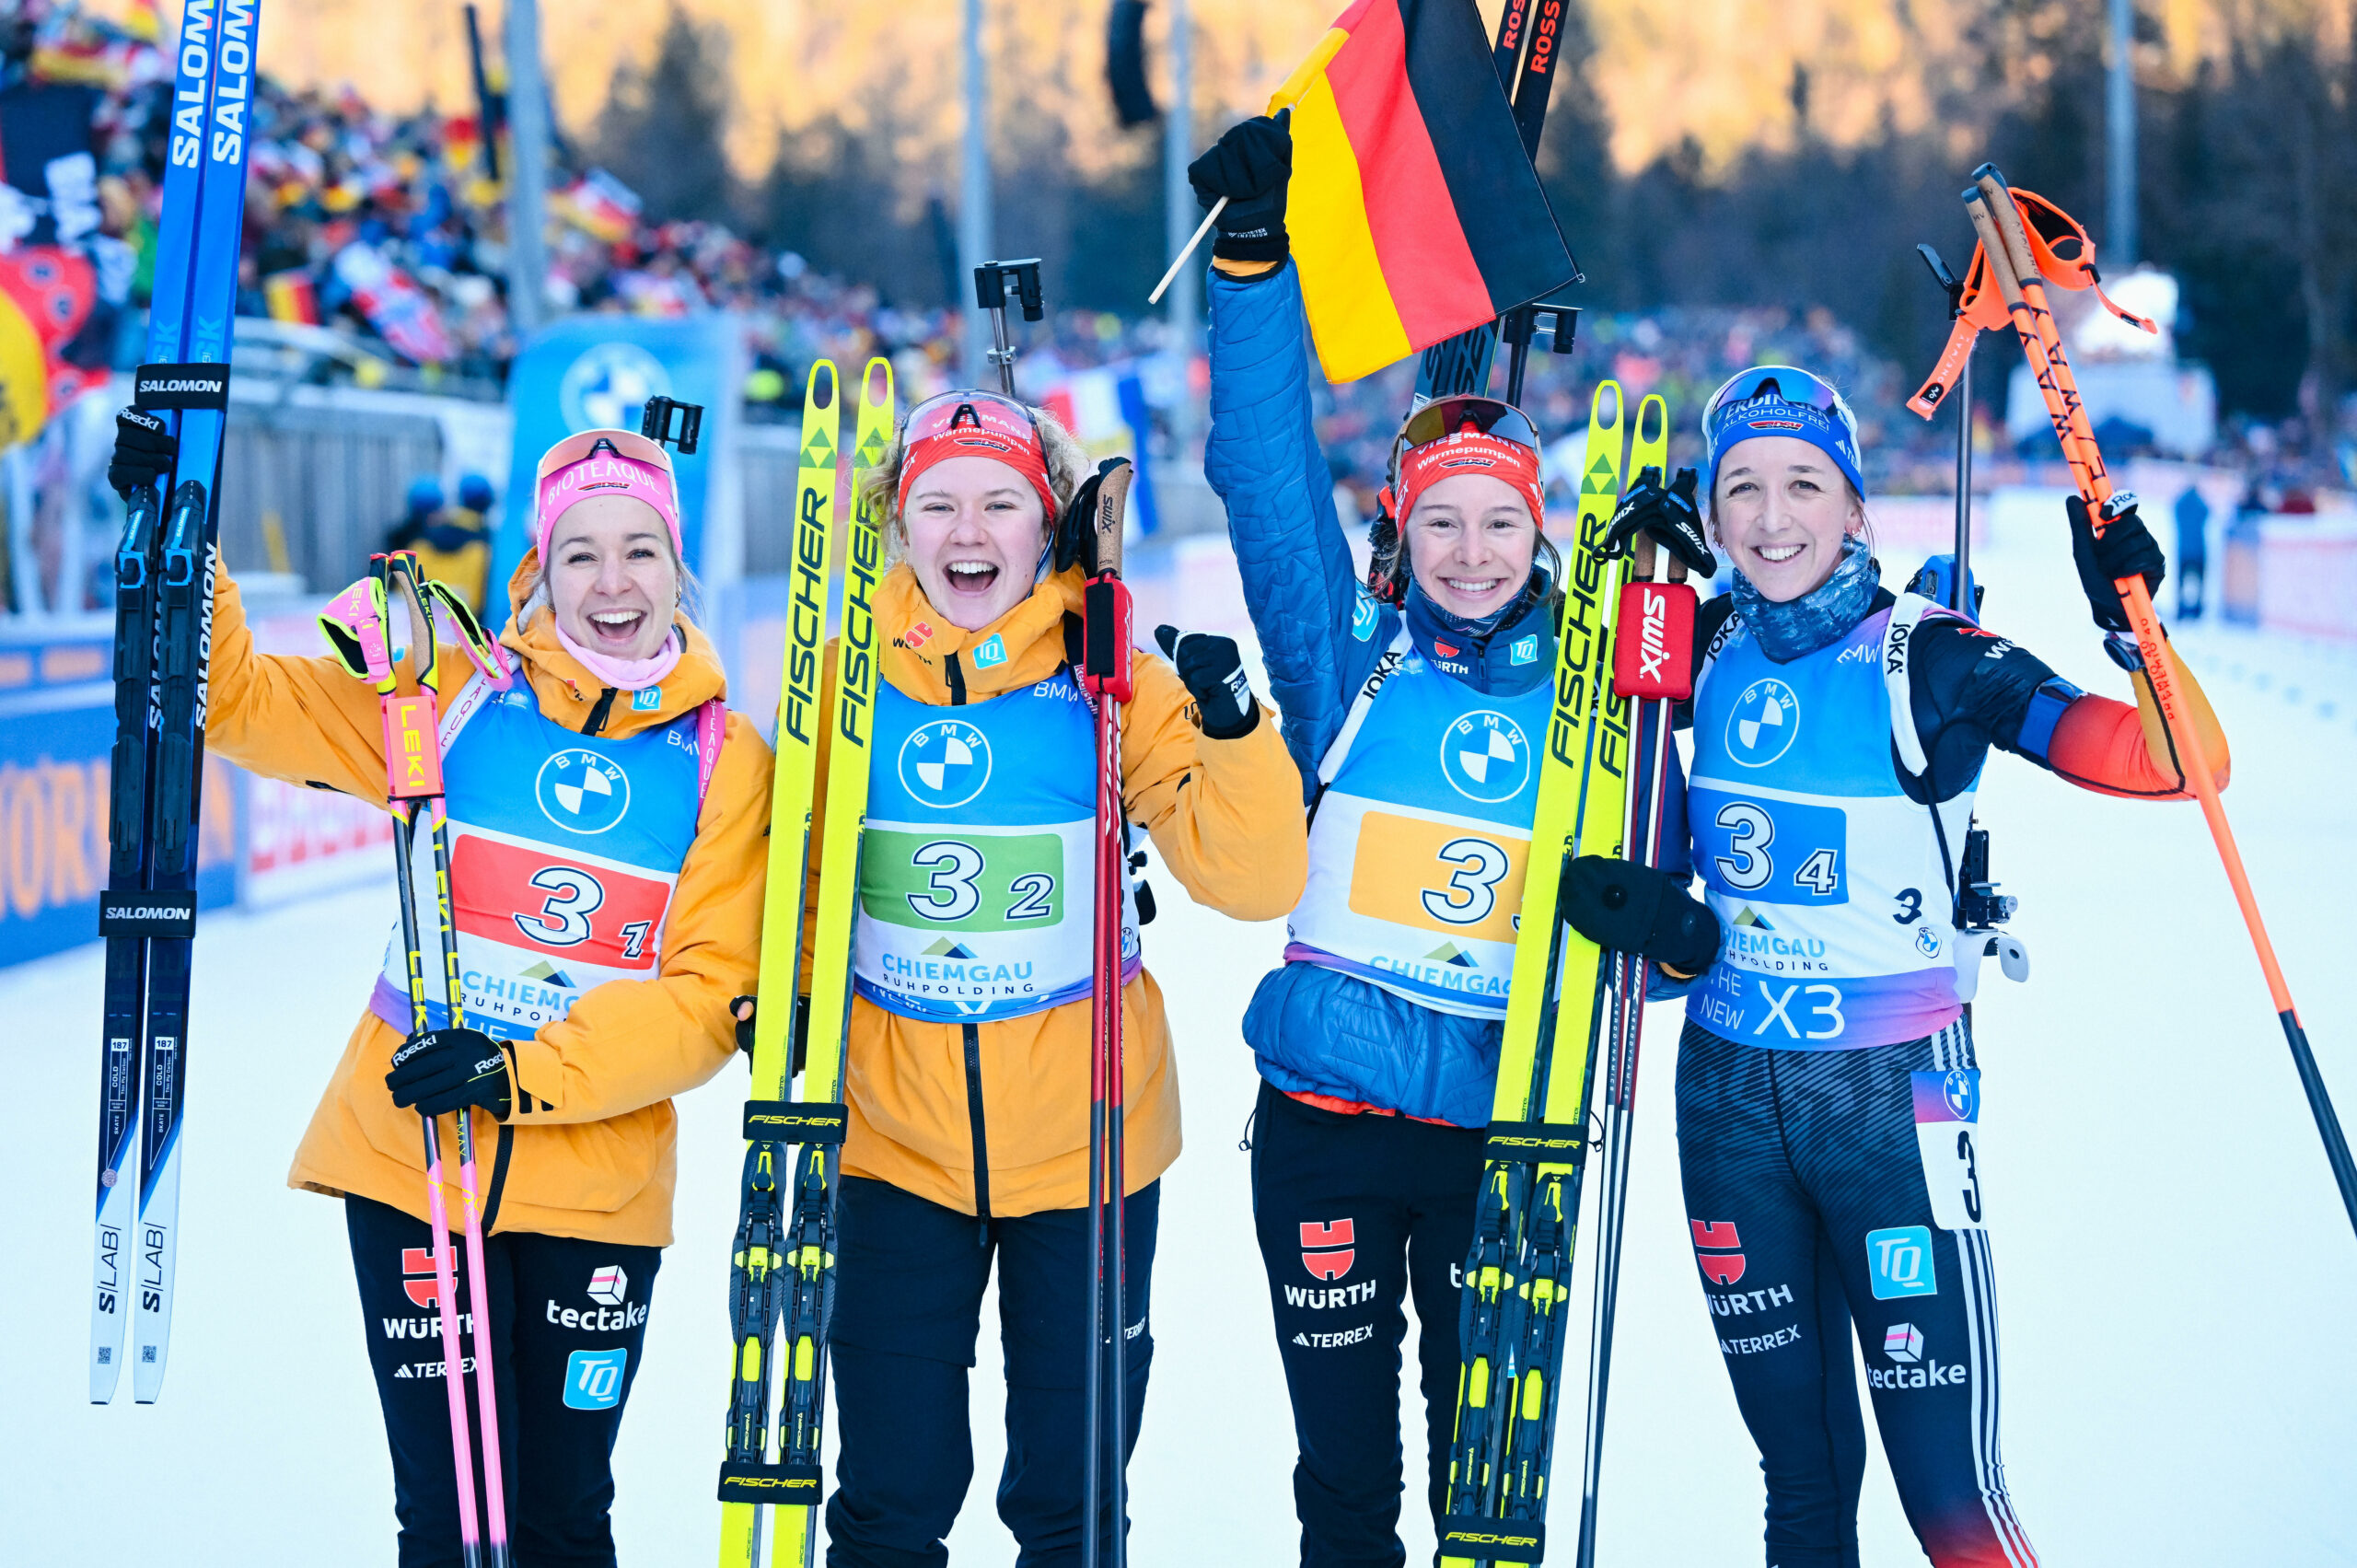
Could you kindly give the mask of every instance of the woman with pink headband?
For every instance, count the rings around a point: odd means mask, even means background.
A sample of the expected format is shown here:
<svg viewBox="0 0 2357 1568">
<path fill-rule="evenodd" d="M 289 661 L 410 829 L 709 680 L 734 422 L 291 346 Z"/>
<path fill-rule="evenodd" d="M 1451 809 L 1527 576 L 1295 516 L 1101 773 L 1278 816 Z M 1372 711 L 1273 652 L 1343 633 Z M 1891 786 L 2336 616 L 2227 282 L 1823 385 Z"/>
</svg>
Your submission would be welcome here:
<svg viewBox="0 0 2357 1568">
<path fill-rule="evenodd" d="M 506 1514 L 516 1561 L 612 1563 L 610 1455 L 644 1345 L 655 1278 L 672 1232 L 676 1122 L 669 1098 L 712 1078 L 736 1052 L 728 999 L 752 989 L 758 964 L 772 756 L 746 719 L 726 712 L 721 661 L 696 622 L 669 457 L 657 444 L 621 430 L 591 430 L 559 442 L 539 464 L 532 547 L 509 582 L 508 674 L 488 679 L 455 646 L 439 650 L 444 668 L 469 672 L 440 702 L 453 896 L 467 1027 L 452 1028 L 438 998 L 412 1018 L 399 930 L 296 1156 L 289 1184 L 343 1199 L 366 1336 L 391 1449 L 402 1563 L 458 1563 L 461 1538 L 418 1115 L 478 1114 L 491 1322 L 468 1324 L 470 1353 L 489 1352 L 496 1373 Z M 377 694 L 333 660 L 258 655 L 226 570 L 216 578 L 207 745 L 256 773 L 384 802 L 388 790 Z M 126 490 L 170 470 L 173 443 L 126 416 L 110 481 Z M 430 853 L 418 886 L 435 886 Z"/>
<path fill-rule="evenodd" d="M 938 1562 L 972 1475 L 967 1394 L 983 1296 L 995 1264 L 1007 1374 L 1008 1458 L 996 1500 L 1027 1564 L 1076 1564 L 1084 1548 L 1085 1379 L 1091 1364 L 1087 1260 L 1095 770 L 1093 718 L 1073 674 L 1083 601 L 1075 494 L 1091 468 L 1079 445 L 1044 412 L 991 393 L 957 390 L 916 405 L 873 480 L 894 560 L 872 595 L 880 656 L 854 951 L 837 1291 L 830 1334 L 842 1448 L 826 1519 L 833 1568 Z M 1252 697 L 1233 640 L 1162 627 L 1157 634 L 1177 666 L 1140 654 L 1122 725 L 1122 787 L 1128 822 L 1150 835 L 1168 871 L 1194 899 L 1243 920 L 1269 920 L 1292 905 L 1303 884 L 1305 843 L 1291 768 L 1274 719 Z M 1125 894 L 1127 1425 L 1104 1464 L 1127 1462 L 1153 1357 L 1148 1303 L 1160 1178 L 1180 1150 L 1178 1084 L 1163 992 L 1143 966 L 1144 889 Z M 1109 1504 L 1093 1526 L 1103 1562 L 1118 1528 Z"/>
</svg>

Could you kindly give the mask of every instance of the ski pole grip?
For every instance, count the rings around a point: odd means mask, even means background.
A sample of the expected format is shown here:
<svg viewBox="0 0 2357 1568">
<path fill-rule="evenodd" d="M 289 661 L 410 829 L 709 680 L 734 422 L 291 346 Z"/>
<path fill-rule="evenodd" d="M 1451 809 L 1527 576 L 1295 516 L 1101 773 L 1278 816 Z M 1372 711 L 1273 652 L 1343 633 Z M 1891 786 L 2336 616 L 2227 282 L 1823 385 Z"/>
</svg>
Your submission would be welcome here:
<svg viewBox="0 0 2357 1568">
<path fill-rule="evenodd" d="M 2026 290 L 2031 283 L 2042 281 L 2019 209 L 2011 192 L 1992 164 L 1984 164 L 1975 176 L 1975 184 L 2003 238 L 2003 251 L 2014 274 L 2017 286 Z"/>
<path fill-rule="evenodd" d="M 2023 289 L 2005 238 L 1984 192 L 1976 189 L 1966 193 L 1966 208 L 1984 250 L 1990 272 L 2010 310 L 2026 305 Z"/>
</svg>

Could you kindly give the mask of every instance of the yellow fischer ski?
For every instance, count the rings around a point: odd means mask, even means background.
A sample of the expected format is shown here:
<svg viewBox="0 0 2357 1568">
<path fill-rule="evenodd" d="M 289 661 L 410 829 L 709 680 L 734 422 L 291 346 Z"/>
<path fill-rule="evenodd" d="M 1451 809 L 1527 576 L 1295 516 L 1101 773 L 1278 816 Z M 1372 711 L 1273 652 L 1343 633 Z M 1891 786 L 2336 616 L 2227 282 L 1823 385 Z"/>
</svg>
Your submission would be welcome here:
<svg viewBox="0 0 2357 1568">
<path fill-rule="evenodd" d="M 863 371 L 853 469 L 853 516 L 842 565 L 842 621 L 829 749 L 807 1062 L 803 1070 L 804 1112 L 833 1119 L 830 1136 L 806 1136 L 800 1150 L 786 1258 L 789 1294 L 782 1339 L 785 1386 L 779 1420 L 780 1458 L 810 1486 L 795 1490 L 778 1513 L 771 1561 L 774 1568 L 816 1568 L 829 1324 L 833 1297 L 844 1052 L 851 1012 L 853 933 L 870 779 L 872 721 L 879 655 L 872 603 L 884 562 L 879 512 L 862 494 L 862 481 L 881 462 L 894 437 L 894 379 L 888 360 L 877 356 Z"/>
<path fill-rule="evenodd" d="M 820 679 L 827 626 L 830 547 L 840 509 L 837 494 L 840 386 L 835 366 L 822 359 L 811 366 L 805 400 L 784 654 L 777 723 L 769 854 L 749 1092 L 745 1116 L 747 1148 L 731 1272 L 732 1388 L 719 1495 L 723 1509 L 720 1568 L 757 1568 L 762 1528 L 761 1507 L 803 1494 L 816 1500 L 818 1479 L 768 1459 L 772 1342 L 784 1307 L 788 1195 L 779 1183 L 797 1118 L 787 1099 L 820 713 Z"/>
<path fill-rule="evenodd" d="M 1554 682 L 1493 1109 L 1460 1312 L 1460 1385 L 1446 1515 L 1436 1522 L 1442 1564 L 1535 1563 L 1543 1556 L 1546 1488 L 1564 1343 L 1596 1033 L 1602 1016 L 1603 953 L 1558 918 L 1560 882 L 1570 857 L 1580 853 L 1619 854 L 1630 760 L 1630 704 L 1611 692 L 1611 638 L 1624 563 L 1600 554 L 1620 493 L 1626 403 L 1618 383 L 1604 381 L 1595 392 L 1580 491 L 1578 537 L 1567 556 Z M 1646 443 L 1631 464 L 1664 461 L 1659 441 Z M 1666 418 L 1657 413 L 1653 425 L 1666 442 Z"/>
</svg>

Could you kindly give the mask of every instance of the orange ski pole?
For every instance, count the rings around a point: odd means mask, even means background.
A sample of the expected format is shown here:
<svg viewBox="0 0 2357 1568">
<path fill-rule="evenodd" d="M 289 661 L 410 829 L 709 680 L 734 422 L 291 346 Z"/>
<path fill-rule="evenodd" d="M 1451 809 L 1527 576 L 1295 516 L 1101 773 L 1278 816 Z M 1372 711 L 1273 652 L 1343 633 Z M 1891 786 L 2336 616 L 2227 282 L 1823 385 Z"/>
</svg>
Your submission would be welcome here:
<svg viewBox="0 0 2357 1568">
<path fill-rule="evenodd" d="M 2139 575 L 2115 582 L 2139 645 L 2146 675 L 2189 786 L 2199 802 L 2249 934 L 2353 1228 L 2357 1226 L 2357 1170 L 2267 932 L 2206 755 L 2196 739 L 2146 584 Z M 2052 319 L 2022 218 L 2007 186 L 1993 165 L 1982 165 L 1964 198 L 2076 483 L 2098 535 L 2109 521 L 2104 511 L 2114 492 Z"/>
</svg>

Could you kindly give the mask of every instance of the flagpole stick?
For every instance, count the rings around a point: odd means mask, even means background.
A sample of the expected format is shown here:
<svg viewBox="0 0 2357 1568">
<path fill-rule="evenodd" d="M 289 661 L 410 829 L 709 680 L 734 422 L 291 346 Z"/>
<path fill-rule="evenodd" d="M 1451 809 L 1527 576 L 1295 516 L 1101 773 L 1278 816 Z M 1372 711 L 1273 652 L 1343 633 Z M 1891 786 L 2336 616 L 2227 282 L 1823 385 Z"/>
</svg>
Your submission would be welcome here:
<svg viewBox="0 0 2357 1568">
<path fill-rule="evenodd" d="M 1147 302 L 1149 306 L 1157 304 L 1177 276 L 1180 269 L 1199 246 L 1228 203 L 1228 198 L 1221 197 L 1212 207 L 1149 296 Z"/>
</svg>

